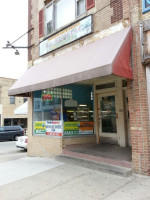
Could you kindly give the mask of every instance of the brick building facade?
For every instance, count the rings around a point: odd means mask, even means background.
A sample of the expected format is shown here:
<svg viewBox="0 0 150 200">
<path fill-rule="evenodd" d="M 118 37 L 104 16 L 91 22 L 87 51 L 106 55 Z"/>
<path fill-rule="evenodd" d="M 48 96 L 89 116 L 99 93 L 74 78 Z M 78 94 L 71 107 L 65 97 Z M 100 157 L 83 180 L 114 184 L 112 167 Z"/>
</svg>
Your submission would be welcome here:
<svg viewBox="0 0 150 200">
<path fill-rule="evenodd" d="M 8 78 L 0 77 L 0 126 L 18 125 L 22 125 L 24 127 L 22 128 L 27 128 L 27 115 L 21 115 L 23 114 L 17 115 L 14 113 L 15 109 L 22 105 L 24 102 L 24 98 L 22 97 L 9 97 L 8 95 L 8 91 L 11 86 L 16 82 L 16 79 L 12 79 Z"/>
<path fill-rule="evenodd" d="M 143 12 L 143 1 L 131 0 L 103 0 L 69 1 L 69 9 L 61 13 L 58 9 L 65 10 L 65 1 L 39 0 L 29 0 L 29 29 L 34 28 L 29 34 L 29 45 L 35 45 L 28 52 L 28 62 L 30 71 L 23 76 L 29 78 L 24 84 L 20 79 L 10 90 L 9 95 L 20 95 L 29 96 L 29 144 L 28 155 L 45 156 L 52 154 L 60 154 L 66 145 L 106 142 L 118 144 L 123 147 L 132 146 L 132 165 L 134 172 L 143 174 L 150 175 L 150 144 L 149 137 L 150 131 L 149 126 L 148 87 L 148 75 L 149 69 L 148 65 L 143 64 L 141 60 L 141 41 L 140 22 L 150 19 L 150 12 Z M 43 128 L 39 129 L 40 123 L 44 126 L 50 127 L 49 123 L 58 122 L 62 128 L 60 135 L 49 130 L 48 132 Z M 74 119 L 74 127 L 77 121 L 80 127 L 77 134 L 73 128 L 71 134 L 68 127 L 72 125 L 70 121 L 65 122 L 64 117 L 64 109 L 68 111 L 68 116 Z M 55 113 L 58 109 L 60 112 L 59 120 L 54 117 L 54 110 L 49 119 L 43 117 L 51 112 L 51 107 L 55 108 Z M 84 97 L 75 98 L 77 95 L 86 96 L 85 90 L 90 91 L 92 97 L 87 96 L 84 101 Z M 76 31 L 79 25 L 78 34 L 68 39 L 70 31 Z M 70 9 L 74 9 L 74 17 L 70 13 L 68 18 L 64 13 L 69 11 Z M 109 60 L 111 63 L 111 68 L 109 73 L 106 69 Z M 87 121 L 89 128 L 80 129 Z M 50 98 L 49 101 L 55 101 L 54 104 L 48 103 L 46 98 Z M 93 134 L 91 134 L 90 124 L 93 124 Z M 82 61 L 81 67 L 77 68 L 80 64 L 77 60 Z M 49 105 L 49 111 L 46 111 L 46 105 Z M 97 67 L 101 67 L 98 71 L 94 71 Z M 48 72 L 52 76 L 48 80 Z M 76 101 L 67 102 L 71 98 Z M 84 110 L 84 116 L 79 115 Z M 70 66 L 69 59 L 73 58 Z M 59 40 L 62 35 L 65 39 Z M 82 105 L 87 107 L 81 110 Z M 44 114 L 39 118 L 40 112 Z M 90 48 L 96 51 L 90 52 Z M 77 55 L 83 55 L 84 59 Z M 87 98 L 91 98 L 89 104 Z M 72 109 L 73 110 L 69 110 L 69 104 Z M 70 93 L 73 96 L 67 97 Z M 91 55 L 91 60 L 87 58 Z M 80 71 L 84 64 L 84 69 Z M 47 70 L 52 68 L 52 72 Z M 70 116 L 69 112 L 74 112 Z M 85 120 L 80 120 L 81 116 Z M 71 67 L 74 71 L 70 72 Z M 82 31 L 83 35 L 79 36 Z M 86 58 L 89 62 L 85 62 Z M 93 69 L 89 64 L 93 65 Z M 85 115 L 88 111 L 88 116 Z M 91 116 L 90 112 L 94 113 Z M 55 87 L 57 91 L 55 94 Z M 115 46 L 115 40 L 117 41 Z"/>
</svg>

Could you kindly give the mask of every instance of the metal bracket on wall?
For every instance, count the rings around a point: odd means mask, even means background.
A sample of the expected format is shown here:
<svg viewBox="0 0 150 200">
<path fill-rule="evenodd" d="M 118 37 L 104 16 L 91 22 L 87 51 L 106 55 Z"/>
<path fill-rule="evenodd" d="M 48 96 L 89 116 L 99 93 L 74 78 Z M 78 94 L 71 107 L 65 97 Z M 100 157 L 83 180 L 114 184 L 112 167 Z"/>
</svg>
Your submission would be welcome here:
<svg viewBox="0 0 150 200">
<path fill-rule="evenodd" d="M 3 47 L 3 49 L 14 49 L 15 51 L 15 55 L 20 55 L 19 51 L 16 49 L 26 49 L 24 48 L 28 49 L 32 47 L 33 46 L 35 45 L 25 46 L 14 46 L 13 44 L 20 39 L 25 35 L 30 33 L 34 28 L 32 28 L 29 30 L 14 41 L 10 43 L 8 40 L 6 44 L 6 47 Z"/>
<path fill-rule="evenodd" d="M 146 64 L 150 63 L 150 52 L 146 49 L 149 48 L 150 50 L 149 43 L 146 44 L 146 38 L 147 40 L 149 35 L 150 37 L 150 18 L 149 20 L 141 21 L 139 25 L 140 25 L 140 37 L 141 53 L 141 60 L 142 64 Z"/>
</svg>

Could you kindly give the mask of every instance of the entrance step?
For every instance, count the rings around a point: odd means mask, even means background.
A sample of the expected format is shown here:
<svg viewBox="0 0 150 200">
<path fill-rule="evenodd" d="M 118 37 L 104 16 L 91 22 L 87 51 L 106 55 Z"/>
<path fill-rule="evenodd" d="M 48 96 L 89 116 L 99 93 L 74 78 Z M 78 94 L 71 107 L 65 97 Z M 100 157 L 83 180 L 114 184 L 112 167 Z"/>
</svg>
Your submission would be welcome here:
<svg viewBox="0 0 150 200">
<path fill-rule="evenodd" d="M 76 165 L 84 167 L 91 169 L 97 170 L 103 172 L 110 173 L 123 176 L 126 177 L 130 176 L 132 173 L 132 168 L 126 167 L 125 167 L 118 165 L 113 164 L 99 161 L 91 160 L 93 159 L 83 158 L 82 156 L 82 158 L 75 156 L 68 155 L 62 154 L 57 156 L 56 155 L 56 160 L 67 163 L 67 164 Z"/>
</svg>

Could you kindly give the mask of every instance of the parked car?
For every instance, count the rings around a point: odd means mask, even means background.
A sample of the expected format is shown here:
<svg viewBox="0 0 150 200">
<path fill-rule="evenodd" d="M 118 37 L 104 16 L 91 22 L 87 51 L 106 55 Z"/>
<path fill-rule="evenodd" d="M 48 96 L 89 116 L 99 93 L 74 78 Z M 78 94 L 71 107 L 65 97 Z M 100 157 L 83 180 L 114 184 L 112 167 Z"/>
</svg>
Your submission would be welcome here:
<svg viewBox="0 0 150 200">
<path fill-rule="evenodd" d="M 20 126 L 3 126 L 1 127 L 0 128 L 0 141 L 3 140 L 13 140 L 17 141 L 19 136 L 24 136 L 24 131 L 22 127 Z"/>
<path fill-rule="evenodd" d="M 16 147 L 19 148 L 26 150 L 27 150 L 28 138 L 27 136 L 20 136 L 22 137 L 18 137 L 18 141 L 16 143 Z"/>
</svg>

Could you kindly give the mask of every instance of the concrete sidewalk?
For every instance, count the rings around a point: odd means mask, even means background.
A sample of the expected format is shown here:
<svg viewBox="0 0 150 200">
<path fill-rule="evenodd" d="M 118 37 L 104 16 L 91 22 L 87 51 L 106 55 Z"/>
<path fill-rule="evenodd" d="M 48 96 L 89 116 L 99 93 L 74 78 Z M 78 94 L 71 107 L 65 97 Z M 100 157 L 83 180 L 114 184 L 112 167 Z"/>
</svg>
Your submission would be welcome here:
<svg viewBox="0 0 150 200">
<path fill-rule="evenodd" d="M 86 168 L 81 166 L 77 166 L 72 164 L 67 164 L 56 161 L 52 158 L 47 159 L 45 158 L 31 158 L 27 157 L 13 162 L 8 162 L 0 164 L 0 181 L 1 185 L 0 190 L 0 200 L 30 200 L 28 199 L 37 200 L 79 200 L 150 200 L 150 177 L 138 176 L 123 177 L 94 170 Z M 5 178 L 8 181 L 4 182 Z M 10 172 L 12 169 L 12 173 Z"/>
<path fill-rule="evenodd" d="M 50 169 L 55 168 L 63 164 L 64 163 L 57 162 L 53 159 L 40 158 L 36 157 L 32 158 L 34 157 L 28 158 L 30 157 L 26 157 L 24 158 L 23 158 L 7 162 L 0 164 L 0 186 L 16 181 L 24 178 L 29 177 L 33 175 L 38 174 L 42 172 Z"/>
</svg>

